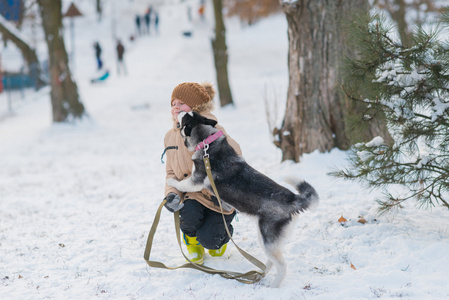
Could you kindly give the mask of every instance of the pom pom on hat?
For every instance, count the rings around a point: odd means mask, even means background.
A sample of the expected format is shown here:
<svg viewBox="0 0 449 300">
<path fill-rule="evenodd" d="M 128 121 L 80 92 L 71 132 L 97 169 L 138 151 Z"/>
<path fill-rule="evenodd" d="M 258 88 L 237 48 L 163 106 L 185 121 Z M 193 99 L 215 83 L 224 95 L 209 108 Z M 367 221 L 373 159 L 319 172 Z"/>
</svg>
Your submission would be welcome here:
<svg viewBox="0 0 449 300">
<path fill-rule="evenodd" d="M 215 91 L 211 83 L 205 82 L 201 84 L 196 83 L 192 82 L 186 82 L 180 84 L 175 87 L 172 93 L 171 98 L 171 102 L 176 99 L 180 100 L 186 104 L 192 109 L 194 109 L 199 106 L 211 101 L 215 95 Z"/>
<path fill-rule="evenodd" d="M 212 84 L 208 82 L 203 82 L 201 85 L 205 88 L 211 99 L 211 100 L 213 99 L 215 95 L 215 91 Z"/>
</svg>

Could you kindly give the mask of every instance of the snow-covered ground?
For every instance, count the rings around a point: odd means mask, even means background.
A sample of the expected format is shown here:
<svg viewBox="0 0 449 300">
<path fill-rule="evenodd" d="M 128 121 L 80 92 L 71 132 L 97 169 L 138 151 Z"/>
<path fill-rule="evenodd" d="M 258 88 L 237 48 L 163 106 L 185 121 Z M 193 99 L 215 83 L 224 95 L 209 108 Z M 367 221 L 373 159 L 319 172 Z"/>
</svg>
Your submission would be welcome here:
<svg viewBox="0 0 449 300">
<path fill-rule="evenodd" d="M 74 72 L 82 99 L 91 118 L 75 125 L 52 123 L 48 88 L 27 95 L 26 104 L 0 119 L 0 299 L 7 299 L 378 299 L 449 299 L 449 221 L 447 209 L 417 210 L 410 202 L 402 211 L 380 216 L 376 214 L 377 205 L 374 200 L 379 192 L 366 190 L 352 182 L 338 181 L 326 174 L 333 169 L 346 165 L 346 153 L 338 150 L 305 155 L 299 164 L 288 162 L 280 163 L 281 153 L 271 142 L 265 112 L 265 98 L 278 102 L 282 114 L 288 82 L 287 57 L 287 25 L 284 15 L 273 16 L 250 27 L 242 27 L 237 19 L 226 20 L 229 54 L 229 75 L 236 108 L 217 109 L 215 113 L 230 135 L 240 143 L 246 160 L 254 167 L 278 181 L 290 174 L 301 176 L 315 186 L 321 198 L 319 207 L 300 216 L 285 244 L 284 251 L 288 267 L 286 278 L 278 290 L 269 287 L 274 275 L 269 273 L 260 283 L 249 285 L 188 269 L 173 271 L 148 267 L 143 258 L 146 239 L 157 208 L 163 197 L 165 170 L 161 160 L 164 133 L 171 127 L 169 99 L 173 87 L 184 81 L 215 81 L 215 75 L 210 40 L 213 25 L 211 3 L 207 1 L 206 20 L 202 21 L 195 15 L 197 1 L 169 1 L 153 6 L 160 12 L 160 33 L 139 37 L 132 43 L 127 39 L 134 30 L 134 14 L 144 12 L 149 2 L 141 0 L 107 2 L 103 23 L 97 23 L 92 1 L 75 1 L 85 16 L 75 20 L 76 40 Z M 175 240 L 172 215 L 164 209 L 154 245 L 151 258 L 175 266 L 185 263 Z M 265 262 L 265 256 L 259 245 L 254 221 L 240 213 L 234 224 L 234 238 L 239 246 Z M 223 258 L 206 257 L 205 265 L 229 270 L 246 271 L 253 269 L 231 244 Z M 104 83 L 93 85 L 88 81 L 95 75 L 95 61 L 92 43 L 98 39 L 103 46 L 105 63 L 111 70 L 111 77 Z M 111 29 L 115 27 L 127 50 L 125 56 L 129 75 L 119 77 L 116 72 L 114 45 Z M 192 5 L 193 23 L 187 21 L 187 5 Z M 188 28 L 194 32 L 191 38 L 184 37 L 181 33 Z M 70 32 L 66 31 L 67 47 L 70 52 Z M 344 225 L 338 221 L 341 215 L 348 220 Z M 357 222 L 363 216 L 367 224 Z M 5 101 L 5 95 L 0 93 L 0 101 Z"/>
</svg>

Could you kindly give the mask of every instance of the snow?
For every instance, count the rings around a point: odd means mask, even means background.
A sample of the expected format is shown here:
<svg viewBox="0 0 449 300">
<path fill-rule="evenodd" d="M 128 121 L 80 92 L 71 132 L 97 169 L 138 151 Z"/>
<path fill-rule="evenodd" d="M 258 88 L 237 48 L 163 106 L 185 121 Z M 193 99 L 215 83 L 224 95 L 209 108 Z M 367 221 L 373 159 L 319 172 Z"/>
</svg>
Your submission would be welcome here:
<svg viewBox="0 0 449 300">
<path fill-rule="evenodd" d="M 376 147 L 380 146 L 384 144 L 384 141 L 382 137 L 378 136 L 377 136 L 373 138 L 370 142 L 366 143 L 366 147 Z"/>
<path fill-rule="evenodd" d="M 418 169 L 420 169 L 428 163 L 430 159 L 430 157 L 426 155 L 422 155 L 416 167 Z"/>
<path fill-rule="evenodd" d="M 372 153 L 368 151 L 358 151 L 356 152 L 360 159 L 364 162 L 368 161 L 372 156 Z"/>
<path fill-rule="evenodd" d="M 441 101 L 442 99 L 435 97 L 433 100 L 433 101 L 435 105 L 433 107 L 434 112 L 435 113 L 431 114 L 431 121 L 434 122 L 438 117 L 443 115 L 445 111 L 449 108 L 449 102 L 443 102 Z"/>
<path fill-rule="evenodd" d="M 337 180 L 327 175 L 332 169 L 347 166 L 347 153 L 336 149 L 328 153 L 315 152 L 304 156 L 299 164 L 288 161 L 281 163 L 281 152 L 273 145 L 269 134 L 263 99 L 266 85 L 286 95 L 288 84 L 287 55 L 287 23 L 284 15 L 273 16 L 250 27 L 241 27 L 237 19 L 226 19 L 229 59 L 229 75 L 236 108 L 216 109 L 216 115 L 229 134 L 239 142 L 248 163 L 280 183 L 287 177 L 300 177 L 312 184 L 320 194 L 320 206 L 300 215 L 283 247 L 288 273 L 279 290 L 270 287 L 275 269 L 259 283 L 250 285 L 189 269 L 171 270 L 150 268 L 143 259 L 147 235 L 164 192 L 165 165 L 161 164 L 164 134 L 171 127 L 169 99 L 173 86 L 184 81 L 214 81 L 215 77 L 210 41 L 213 23 L 211 2 L 207 2 L 205 22 L 196 18 L 192 24 L 187 24 L 185 5 L 195 5 L 194 1 L 173 1 L 154 6 L 160 13 L 160 35 L 140 36 L 132 44 L 127 38 L 134 29 L 133 16 L 146 8 L 147 1 L 110 1 L 101 24 L 96 21 L 93 2 L 76 1 L 84 16 L 75 20 L 76 40 L 74 74 L 89 118 L 77 124 L 52 124 L 49 88 L 27 95 L 26 105 L 17 106 L 13 114 L 1 113 L 0 128 L 0 292 L 2 299 L 336 299 L 447 299 L 449 295 L 447 270 L 449 266 L 449 223 L 447 209 L 417 210 L 412 203 L 405 203 L 405 209 L 378 216 L 376 199 L 381 193 L 367 190 L 357 183 Z M 174 267 L 185 262 L 176 243 L 172 215 L 164 209 L 155 239 L 151 258 Z M 236 221 L 234 239 L 241 248 L 265 262 L 266 258 L 258 243 L 256 224 L 253 219 L 239 213 Z M 205 265 L 238 272 L 254 269 L 238 252 L 232 244 L 223 258 L 206 257 Z M 117 34 L 125 43 L 129 76 L 118 77 L 115 68 L 114 41 L 111 36 L 111 15 L 115 10 Z M 95 73 L 95 59 L 92 43 L 98 39 L 103 46 L 105 63 L 111 68 L 111 75 L 105 83 L 91 85 L 90 80 Z M 180 33 L 190 25 L 194 35 L 188 39 Z M 65 31 L 66 44 L 70 50 L 69 33 Z M 337 221 L 342 215 L 348 220 L 344 225 Z M 361 216 L 368 222 L 364 224 L 358 222 Z M 0 101 L 6 101 L 3 92 Z"/>
</svg>

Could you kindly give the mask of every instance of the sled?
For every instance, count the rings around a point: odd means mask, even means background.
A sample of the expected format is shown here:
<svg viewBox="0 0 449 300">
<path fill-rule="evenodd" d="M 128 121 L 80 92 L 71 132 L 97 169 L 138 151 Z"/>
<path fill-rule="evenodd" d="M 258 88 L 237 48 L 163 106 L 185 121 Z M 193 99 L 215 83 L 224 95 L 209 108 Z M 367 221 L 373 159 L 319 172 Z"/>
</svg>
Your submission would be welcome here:
<svg viewBox="0 0 449 300">
<path fill-rule="evenodd" d="M 184 31 L 182 32 L 183 36 L 187 37 L 191 37 L 192 35 L 192 31 Z"/>
<path fill-rule="evenodd" d="M 103 74 L 96 78 L 92 79 L 91 78 L 91 83 L 93 83 L 104 82 L 109 76 L 109 70 L 105 70 Z"/>
</svg>

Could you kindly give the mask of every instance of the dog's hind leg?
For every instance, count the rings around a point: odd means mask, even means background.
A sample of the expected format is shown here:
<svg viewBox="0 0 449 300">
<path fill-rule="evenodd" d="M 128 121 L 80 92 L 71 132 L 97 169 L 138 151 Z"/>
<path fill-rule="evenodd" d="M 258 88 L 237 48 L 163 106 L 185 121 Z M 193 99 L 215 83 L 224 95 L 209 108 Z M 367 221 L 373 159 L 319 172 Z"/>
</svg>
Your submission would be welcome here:
<svg viewBox="0 0 449 300">
<path fill-rule="evenodd" d="M 276 245 L 272 244 L 273 245 L 266 245 L 265 247 L 267 254 L 272 266 L 274 264 L 276 267 L 276 275 L 275 279 L 272 283 L 271 286 L 275 288 L 278 288 L 285 277 L 286 275 L 286 265 L 281 251 Z M 267 264 L 270 265 L 270 263 Z"/>
<path fill-rule="evenodd" d="M 276 268 L 277 273 L 274 282 L 270 285 L 273 287 L 279 287 L 282 281 L 286 275 L 286 265 L 282 253 L 280 249 L 280 242 L 282 238 L 284 231 L 285 227 L 291 222 L 291 218 L 287 218 L 283 220 L 272 220 L 261 217 L 259 219 L 259 227 L 261 235 L 264 248 L 269 260 L 267 264 L 267 273 L 274 264 Z"/>
<path fill-rule="evenodd" d="M 270 259 L 266 262 L 265 266 L 266 265 L 265 275 L 266 274 L 268 274 L 272 268 L 273 267 L 273 263 Z"/>
<path fill-rule="evenodd" d="M 271 270 L 273 266 L 273 263 L 271 259 L 268 259 L 265 264 L 266 268 L 265 271 L 265 275 L 267 275 Z M 260 229 L 259 232 L 258 236 L 259 240 L 259 243 L 265 251 L 266 254 L 268 252 L 265 249 L 265 244 L 263 240 L 263 239 Z"/>
</svg>

